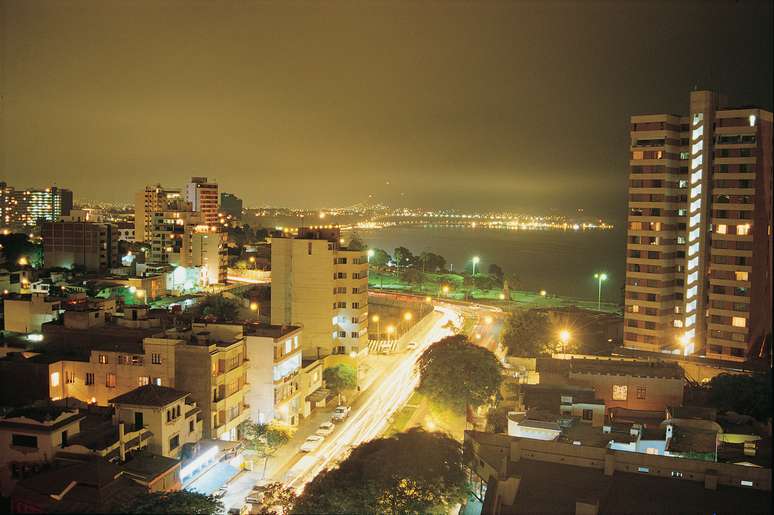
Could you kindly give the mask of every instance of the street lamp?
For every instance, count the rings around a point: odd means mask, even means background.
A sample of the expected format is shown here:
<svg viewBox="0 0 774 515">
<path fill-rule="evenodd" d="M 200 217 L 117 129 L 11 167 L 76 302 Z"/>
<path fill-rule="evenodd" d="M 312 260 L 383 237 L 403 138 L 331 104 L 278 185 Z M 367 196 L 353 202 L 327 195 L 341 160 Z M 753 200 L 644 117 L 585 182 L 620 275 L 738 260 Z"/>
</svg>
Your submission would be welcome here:
<svg viewBox="0 0 774 515">
<path fill-rule="evenodd" d="M 472 259 L 473 267 L 473 271 L 472 275 L 475 276 L 476 274 L 476 266 L 480 263 L 480 259 L 478 256 L 474 256 Z"/>
<path fill-rule="evenodd" d="M 425 298 L 425 302 L 427 303 L 431 303 L 432 302 L 432 298 L 430 296 L 426 296 Z"/>
<path fill-rule="evenodd" d="M 408 321 L 412 320 L 413 316 L 411 312 L 406 312 L 404 315 L 404 320 L 408 322 Z"/>
<path fill-rule="evenodd" d="M 680 337 L 680 342 L 683 348 L 683 353 L 686 357 L 692 349 L 692 343 L 690 335 L 687 332 Z"/>
<path fill-rule="evenodd" d="M 491 325 L 493 321 L 493 317 L 489 315 L 487 315 L 486 317 L 485 315 L 484 321 L 486 325 Z"/>
<path fill-rule="evenodd" d="M 375 253 L 373 249 L 369 249 L 367 252 L 367 261 L 370 265 L 370 260 L 373 256 L 374 258 Z"/>
<path fill-rule="evenodd" d="M 545 290 L 540 290 L 539 294 L 541 295 L 539 296 L 546 297 L 547 293 L 547 291 Z"/>
<path fill-rule="evenodd" d="M 606 273 L 595 273 L 594 278 L 598 280 L 598 311 L 601 311 L 601 292 L 602 282 L 606 280 L 607 280 L 608 277 Z"/>
<path fill-rule="evenodd" d="M 568 343 L 571 337 L 571 333 L 566 329 L 562 329 L 559 334 L 559 338 L 562 344 L 562 353 L 564 353 L 566 344 Z"/>
<path fill-rule="evenodd" d="M 380 318 L 378 314 L 376 314 L 372 316 L 372 321 L 376 323 L 377 325 L 377 340 L 381 337 L 380 324 Z"/>
<path fill-rule="evenodd" d="M 392 336 L 395 331 L 395 327 L 391 325 L 387 326 L 388 341 L 392 339 Z"/>
</svg>

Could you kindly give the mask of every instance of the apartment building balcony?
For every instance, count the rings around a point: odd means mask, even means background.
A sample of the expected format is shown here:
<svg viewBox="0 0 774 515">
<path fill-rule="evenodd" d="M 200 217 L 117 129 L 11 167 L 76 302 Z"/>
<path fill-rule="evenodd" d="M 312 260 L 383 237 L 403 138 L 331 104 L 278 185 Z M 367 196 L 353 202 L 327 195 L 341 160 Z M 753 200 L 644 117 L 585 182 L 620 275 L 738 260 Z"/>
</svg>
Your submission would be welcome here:
<svg viewBox="0 0 774 515">
<path fill-rule="evenodd" d="M 708 329 L 711 330 L 723 331 L 733 333 L 741 333 L 745 334 L 745 335 L 749 333 L 749 327 L 737 327 L 730 324 L 725 324 L 709 322 L 707 325 Z"/>
<path fill-rule="evenodd" d="M 732 157 L 715 157 L 713 161 L 714 165 L 733 164 L 751 164 L 753 165 L 757 163 L 757 158 L 754 156 L 736 156 Z"/>
<path fill-rule="evenodd" d="M 710 317 L 714 315 L 716 316 L 733 317 L 745 318 L 748 321 L 750 317 L 750 314 L 748 310 L 742 311 L 726 309 L 721 308 L 709 307 L 707 311 Z"/>
<path fill-rule="evenodd" d="M 710 277 L 709 282 L 710 286 L 723 286 L 745 288 L 751 288 L 751 282 L 732 279 L 722 279 Z"/>
<path fill-rule="evenodd" d="M 244 385 L 230 393 L 224 392 L 221 394 L 219 391 L 218 394 L 212 398 L 212 402 L 216 407 L 220 409 L 227 401 L 232 399 L 241 394 L 242 396 L 247 390 Z"/>
</svg>

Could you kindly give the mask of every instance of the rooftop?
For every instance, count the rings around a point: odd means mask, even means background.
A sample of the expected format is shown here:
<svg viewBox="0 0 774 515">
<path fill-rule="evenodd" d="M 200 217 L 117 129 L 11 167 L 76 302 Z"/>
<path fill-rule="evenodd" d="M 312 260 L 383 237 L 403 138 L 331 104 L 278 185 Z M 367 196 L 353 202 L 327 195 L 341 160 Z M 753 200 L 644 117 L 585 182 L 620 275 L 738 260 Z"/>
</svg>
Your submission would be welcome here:
<svg viewBox="0 0 774 515">
<path fill-rule="evenodd" d="M 137 388 L 117 397 L 110 399 L 109 402 L 115 404 L 125 404 L 151 406 L 161 407 L 168 405 L 189 395 L 189 393 L 169 387 L 152 384 L 148 384 Z"/>
<path fill-rule="evenodd" d="M 136 476 L 145 481 L 149 481 L 165 473 L 180 464 L 180 460 L 166 457 L 145 452 L 138 452 L 132 454 L 125 462 L 121 464 L 121 469 L 125 471 L 131 475 Z"/>
<path fill-rule="evenodd" d="M 250 336 L 267 337 L 276 339 L 292 333 L 300 329 L 300 326 L 276 325 L 254 323 L 250 323 L 244 325 L 244 334 Z"/>
<path fill-rule="evenodd" d="M 576 359 L 574 358 L 570 360 L 570 373 L 591 374 L 600 374 L 624 376 L 649 377 L 675 379 L 683 379 L 684 375 L 684 371 L 677 363 L 653 360 L 645 361 L 618 360 L 600 359 Z"/>
</svg>

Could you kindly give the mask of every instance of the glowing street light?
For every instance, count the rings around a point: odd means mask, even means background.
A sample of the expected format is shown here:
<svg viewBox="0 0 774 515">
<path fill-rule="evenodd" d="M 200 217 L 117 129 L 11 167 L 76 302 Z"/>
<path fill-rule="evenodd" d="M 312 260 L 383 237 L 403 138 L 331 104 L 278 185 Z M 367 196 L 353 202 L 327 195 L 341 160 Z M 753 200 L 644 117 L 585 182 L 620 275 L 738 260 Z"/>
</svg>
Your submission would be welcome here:
<svg viewBox="0 0 774 515">
<path fill-rule="evenodd" d="M 395 331 L 395 327 L 391 325 L 390 324 L 387 328 L 388 340 L 392 339 L 392 336 Z"/>
<path fill-rule="evenodd" d="M 505 295 L 504 293 L 500 293 L 499 296 L 499 300 L 505 300 Z"/>
<path fill-rule="evenodd" d="M 568 342 L 569 342 L 571 338 L 571 334 L 569 330 L 565 329 L 564 329 L 559 332 L 559 339 L 562 345 L 562 352 L 563 354 L 565 352 L 565 348 Z"/>
<path fill-rule="evenodd" d="M 413 316 L 411 312 L 406 312 L 403 317 L 405 321 L 409 321 L 412 320 Z"/>
<path fill-rule="evenodd" d="M 378 314 L 374 314 L 372 317 L 372 321 L 376 323 L 377 323 L 377 339 L 381 337 L 380 324 L 380 318 Z"/>
<path fill-rule="evenodd" d="M 250 310 L 254 312 L 257 312 L 259 307 L 257 302 L 251 302 L 249 306 Z"/>
<path fill-rule="evenodd" d="M 595 273 L 594 278 L 598 280 L 598 311 L 602 310 L 601 309 L 601 292 L 602 282 L 606 280 L 607 280 L 608 277 L 606 273 Z"/>
<path fill-rule="evenodd" d="M 370 259 L 375 256 L 375 251 L 372 249 L 368 249 L 367 254 L 367 261 L 370 265 Z"/>
<path fill-rule="evenodd" d="M 683 348 L 683 354 L 687 356 L 692 349 L 692 338 L 688 333 L 684 333 L 679 339 L 681 344 Z"/>
<path fill-rule="evenodd" d="M 476 267 L 480 262 L 480 258 L 477 256 L 472 257 L 473 271 L 472 275 L 475 276 L 476 274 Z"/>
<path fill-rule="evenodd" d="M 491 325 L 493 322 L 493 317 L 489 315 L 487 315 L 486 317 L 485 315 L 484 321 L 486 325 Z"/>
<path fill-rule="evenodd" d="M 29 264 L 29 261 L 27 257 L 25 256 L 23 256 L 18 259 L 18 264 L 21 266 L 25 266 Z"/>
<path fill-rule="evenodd" d="M 449 287 L 448 285 L 444 285 L 441 290 L 444 296 L 447 296 L 449 292 Z"/>
<path fill-rule="evenodd" d="M 425 302 L 427 303 L 431 303 L 432 302 L 432 298 L 430 296 L 426 296 L 425 298 Z"/>
</svg>

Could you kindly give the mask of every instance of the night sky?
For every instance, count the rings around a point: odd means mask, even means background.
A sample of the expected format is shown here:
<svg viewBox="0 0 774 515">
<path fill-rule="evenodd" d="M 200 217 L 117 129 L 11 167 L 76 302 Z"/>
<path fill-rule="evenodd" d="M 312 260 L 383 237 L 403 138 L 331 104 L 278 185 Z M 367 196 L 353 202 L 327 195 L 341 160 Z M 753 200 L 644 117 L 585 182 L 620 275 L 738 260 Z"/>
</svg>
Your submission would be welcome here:
<svg viewBox="0 0 774 515">
<path fill-rule="evenodd" d="M 690 89 L 715 89 L 727 93 L 732 104 L 755 104 L 772 109 L 772 11 L 771 2 L 482 2 L 307 2 L 96 2 L 0 0 L 2 59 L 2 166 L 0 178 L 18 187 L 55 184 L 73 189 L 77 200 L 127 201 L 147 183 L 181 186 L 190 175 L 208 175 L 245 199 L 247 205 L 347 206 L 369 198 L 394 205 L 569 212 L 576 208 L 620 220 L 626 206 L 628 116 L 654 112 L 686 113 Z"/>
</svg>

